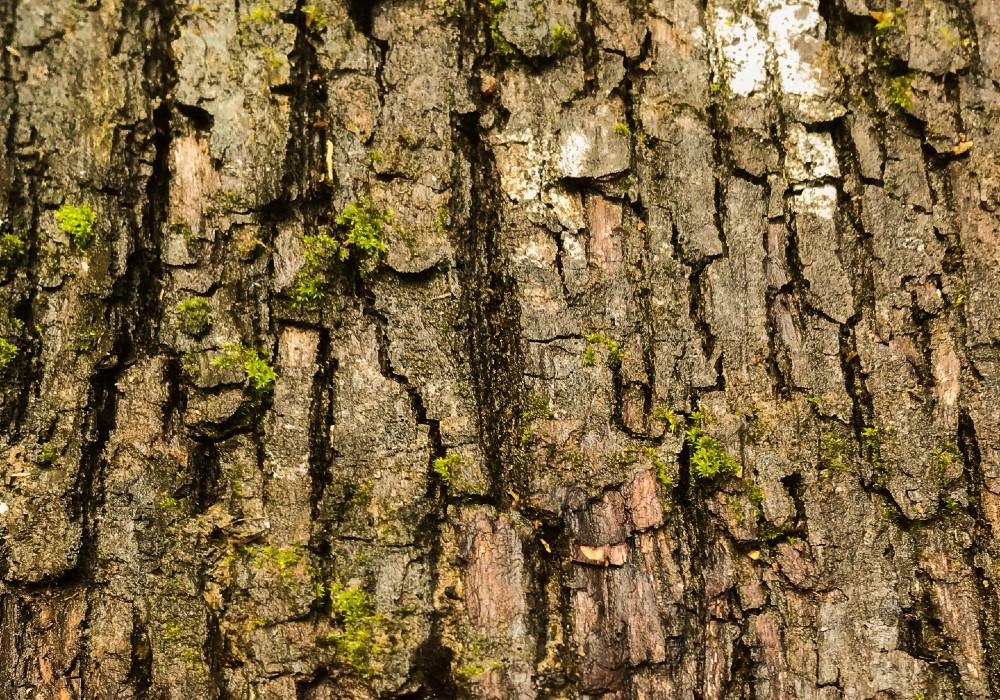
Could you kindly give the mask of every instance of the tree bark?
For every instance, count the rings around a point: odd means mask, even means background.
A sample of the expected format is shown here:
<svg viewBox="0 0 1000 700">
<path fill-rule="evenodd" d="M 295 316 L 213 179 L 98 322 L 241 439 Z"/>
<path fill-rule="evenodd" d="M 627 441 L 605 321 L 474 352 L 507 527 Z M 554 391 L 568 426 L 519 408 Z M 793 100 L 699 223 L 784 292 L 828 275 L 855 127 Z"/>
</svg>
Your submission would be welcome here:
<svg viewBox="0 0 1000 700">
<path fill-rule="evenodd" d="M 951 699 L 1000 697 L 1000 302 L 1000 1 L 986 0 L 610 0 L 205 0 L 0 0 L 0 697 L 13 699 L 654 698 Z"/>
</svg>

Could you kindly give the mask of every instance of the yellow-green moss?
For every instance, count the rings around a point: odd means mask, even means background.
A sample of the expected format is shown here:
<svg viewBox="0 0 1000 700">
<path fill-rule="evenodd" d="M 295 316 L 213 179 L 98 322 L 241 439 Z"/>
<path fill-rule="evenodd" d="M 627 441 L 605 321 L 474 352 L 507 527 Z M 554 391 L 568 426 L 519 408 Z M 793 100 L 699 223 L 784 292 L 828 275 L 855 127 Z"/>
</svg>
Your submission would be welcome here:
<svg viewBox="0 0 1000 700">
<path fill-rule="evenodd" d="M 328 277 L 337 264 L 353 259 L 360 261 L 388 252 L 384 240 L 384 224 L 392 221 L 394 217 L 392 210 L 379 208 L 370 197 L 365 197 L 348 205 L 338 217 L 337 223 L 347 229 L 346 241 L 339 241 L 326 230 L 314 235 L 303 236 L 305 263 L 296 277 L 291 297 L 293 306 L 307 306 L 324 298 L 328 290 Z"/>
<path fill-rule="evenodd" d="M 197 336 L 204 334 L 212 324 L 212 317 L 210 311 L 210 304 L 208 300 L 200 297 L 184 300 L 178 304 L 176 326 L 188 335 Z"/>
<path fill-rule="evenodd" d="M 17 347 L 9 342 L 5 338 L 0 338 L 0 371 L 5 370 L 15 359 L 18 353 Z"/>
<path fill-rule="evenodd" d="M 574 33 L 560 22 L 556 24 L 552 31 L 552 50 L 554 55 L 560 58 L 565 57 L 568 53 L 575 39 Z"/>
<path fill-rule="evenodd" d="M 435 459 L 433 463 L 433 470 L 442 480 L 446 484 L 451 484 L 452 478 L 451 468 L 464 464 L 464 459 L 458 454 L 452 454 L 447 457 Z"/>
<path fill-rule="evenodd" d="M 346 588 L 340 584 L 335 584 L 329 588 L 333 612 L 338 622 L 342 625 L 343 631 L 328 635 L 325 639 L 334 645 L 341 659 L 361 673 L 362 677 L 369 678 L 372 674 L 369 661 L 371 655 L 383 651 L 373 641 L 376 626 L 384 622 L 384 618 L 373 610 L 371 602 L 366 592 L 359 588 Z"/>
<path fill-rule="evenodd" d="M 212 365 L 219 368 L 224 368 L 237 363 L 242 363 L 243 369 L 254 391 L 260 394 L 268 393 L 273 390 L 277 379 L 277 375 L 273 368 L 261 357 L 261 352 L 239 344 L 226 344 L 223 348 L 224 354 L 212 360 Z"/>
<path fill-rule="evenodd" d="M 22 239 L 12 234 L 6 233 L 0 236 L 0 266 L 6 266 L 25 253 L 25 245 Z"/>
<path fill-rule="evenodd" d="M 707 418 L 699 412 L 692 412 L 691 417 L 693 424 L 685 433 L 685 440 L 688 444 L 690 451 L 690 465 L 693 472 L 699 477 L 705 479 L 711 479 L 720 474 L 727 474 L 739 476 L 742 472 L 741 465 L 725 452 L 721 444 L 714 438 L 703 433 L 703 425 L 708 422 Z"/>
<path fill-rule="evenodd" d="M 917 76 L 916 72 L 909 74 L 898 76 L 891 80 L 888 90 L 888 102 L 892 105 L 901 109 L 909 109 L 913 107 L 911 84 Z"/>
<path fill-rule="evenodd" d="M 70 239 L 76 248 L 82 251 L 87 248 L 93 239 L 93 227 L 97 217 L 89 205 L 76 206 L 67 204 L 60 207 L 55 216 L 60 228 Z"/>
<path fill-rule="evenodd" d="M 595 345 L 600 345 L 605 347 L 613 364 L 618 365 L 624 359 L 624 355 L 618 343 L 612 339 L 602 334 L 591 333 L 586 338 L 588 346 L 585 350 L 583 360 L 583 365 L 587 367 L 594 366 L 596 363 Z"/>
<path fill-rule="evenodd" d="M 318 4 L 308 4 L 301 7 L 301 12 L 305 14 L 306 18 L 306 26 L 313 30 L 318 32 L 322 31 L 326 28 L 328 20 L 326 16 Z"/>
</svg>

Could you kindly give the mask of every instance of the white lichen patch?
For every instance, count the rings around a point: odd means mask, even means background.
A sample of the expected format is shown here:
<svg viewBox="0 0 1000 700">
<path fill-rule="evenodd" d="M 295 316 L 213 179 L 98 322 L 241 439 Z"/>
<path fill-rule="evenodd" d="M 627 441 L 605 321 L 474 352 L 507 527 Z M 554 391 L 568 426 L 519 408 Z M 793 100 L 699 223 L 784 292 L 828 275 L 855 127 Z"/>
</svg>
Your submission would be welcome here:
<svg viewBox="0 0 1000 700">
<path fill-rule="evenodd" d="M 709 43 L 716 80 L 736 96 L 763 95 L 769 88 L 779 94 L 795 118 L 808 122 L 827 121 L 843 114 L 845 109 L 833 98 L 835 81 L 826 76 L 818 58 L 822 53 L 826 27 L 818 8 L 818 0 L 757 0 L 755 7 L 747 8 L 741 5 L 739 14 L 728 7 L 710 6 L 705 16 L 710 35 Z"/>
<path fill-rule="evenodd" d="M 827 132 L 808 132 L 802 124 L 792 123 L 788 128 L 786 139 L 786 154 L 785 165 L 787 177 L 790 181 L 799 183 L 813 181 L 828 177 L 840 177 L 840 172 L 831 134 Z"/>
<path fill-rule="evenodd" d="M 768 16 L 768 27 L 776 55 L 776 61 L 783 92 L 800 95 L 814 95 L 822 92 L 823 88 L 820 82 L 819 70 L 813 65 L 803 59 L 799 51 L 808 44 L 818 44 L 825 33 L 825 25 L 818 11 L 818 3 L 796 4 L 792 5 L 770 2 L 771 10 Z"/>
<path fill-rule="evenodd" d="M 502 190 L 514 201 L 527 201 L 537 198 L 541 190 L 544 157 L 531 129 L 525 129 L 521 131 L 497 135 L 496 140 L 497 146 L 494 150 Z"/>
<path fill-rule="evenodd" d="M 730 91 L 736 95 L 747 96 L 765 91 L 767 76 L 766 70 L 768 46 L 753 19 L 745 15 L 735 18 L 733 11 L 718 6 L 710 16 L 711 28 L 715 46 L 713 65 L 714 71 L 721 81 L 727 83 Z"/>
<path fill-rule="evenodd" d="M 526 241 L 522 244 L 514 246 L 513 257 L 516 262 L 530 266 L 548 269 L 553 266 L 557 252 L 555 244 L 550 237 L 542 235 Z"/>
<path fill-rule="evenodd" d="M 591 139 L 587 134 L 579 130 L 575 130 L 561 135 L 554 165 L 557 171 L 564 176 L 578 178 L 588 174 L 587 161 L 593 147 Z"/>
<path fill-rule="evenodd" d="M 823 79 L 823 73 L 814 60 L 821 50 L 826 31 L 825 23 L 818 11 L 818 0 L 790 4 L 783 0 L 762 0 L 759 11 L 767 16 L 769 37 L 774 53 L 778 80 L 782 93 L 794 98 L 802 117 L 810 121 L 826 121 L 843 113 L 843 108 L 831 100 L 831 90 Z"/>
<path fill-rule="evenodd" d="M 581 230 L 585 225 L 580 199 L 578 195 L 572 195 L 564 189 L 559 187 L 547 187 L 543 193 L 542 201 L 550 206 L 562 226 L 571 231 L 575 232 Z"/>
<path fill-rule="evenodd" d="M 796 216 L 813 216 L 825 220 L 833 220 L 836 211 L 837 195 L 836 187 L 830 185 L 825 186 L 805 188 L 801 193 L 793 197 L 793 208 Z"/>
<path fill-rule="evenodd" d="M 571 235 L 564 235 L 562 240 L 563 242 L 564 266 L 580 268 L 585 268 L 587 263 L 586 254 L 585 250 L 578 237 Z"/>
</svg>

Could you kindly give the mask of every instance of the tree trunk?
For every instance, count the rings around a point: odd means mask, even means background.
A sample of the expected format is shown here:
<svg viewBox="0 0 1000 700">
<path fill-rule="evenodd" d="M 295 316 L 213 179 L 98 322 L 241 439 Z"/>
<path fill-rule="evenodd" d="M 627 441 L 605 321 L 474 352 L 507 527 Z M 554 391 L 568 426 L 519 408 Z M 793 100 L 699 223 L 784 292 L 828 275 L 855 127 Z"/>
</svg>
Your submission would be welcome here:
<svg viewBox="0 0 1000 700">
<path fill-rule="evenodd" d="M 0 0 L 0 697 L 15 700 L 440 698 L 933 700 L 1000 697 L 1000 275 L 1000 0 L 591 0 L 205 0 Z"/>
</svg>

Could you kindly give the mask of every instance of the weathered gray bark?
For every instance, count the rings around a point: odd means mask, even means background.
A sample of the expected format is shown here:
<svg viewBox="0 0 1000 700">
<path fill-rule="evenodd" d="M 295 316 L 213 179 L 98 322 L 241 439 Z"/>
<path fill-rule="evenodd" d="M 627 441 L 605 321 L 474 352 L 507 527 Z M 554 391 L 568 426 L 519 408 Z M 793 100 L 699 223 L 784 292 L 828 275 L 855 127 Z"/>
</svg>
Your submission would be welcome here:
<svg viewBox="0 0 1000 700">
<path fill-rule="evenodd" d="M 986 0 L 664 0 L 332 0 L 302 1 L 0 0 L 0 237 L 0 366 L 0 698 L 774 698 L 983 698 L 1000 696 L 1000 558 L 1000 1 Z M 370 213 L 391 209 L 383 254 L 346 244 L 345 209 L 370 197 Z M 64 204 L 94 208 L 93 243 L 77 246 L 54 216 Z M 278 372 L 273 390 L 261 376 L 251 349 Z M 700 477 L 697 466 L 713 458 L 720 474 Z M 212 323 L 188 306 L 207 299 Z"/>
</svg>

